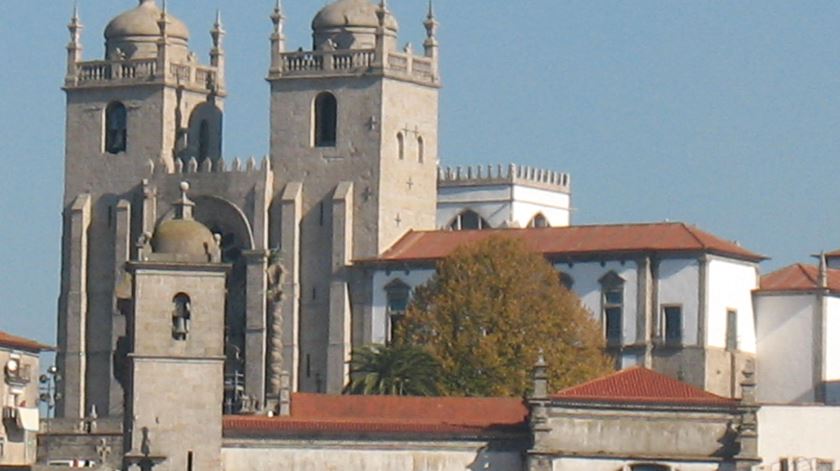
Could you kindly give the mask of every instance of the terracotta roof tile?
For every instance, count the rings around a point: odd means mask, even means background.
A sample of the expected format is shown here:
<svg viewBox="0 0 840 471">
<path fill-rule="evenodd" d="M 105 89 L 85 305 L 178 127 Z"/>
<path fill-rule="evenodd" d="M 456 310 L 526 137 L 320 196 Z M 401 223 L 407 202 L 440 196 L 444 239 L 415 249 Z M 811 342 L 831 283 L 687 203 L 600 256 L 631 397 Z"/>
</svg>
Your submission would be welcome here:
<svg viewBox="0 0 840 471">
<path fill-rule="evenodd" d="M 510 432 L 517 433 L 526 430 L 528 410 L 522 399 L 488 398 L 357 396 L 342 396 L 298 393 L 291 396 L 291 415 L 287 417 L 239 416 L 224 417 L 224 426 L 226 435 L 247 435 L 339 434 L 378 433 L 390 435 L 412 434 L 479 435 Z"/>
<path fill-rule="evenodd" d="M 819 288 L 819 267 L 800 263 L 788 266 L 761 277 L 759 292 L 765 292 L 792 291 L 812 291 Z M 828 287 L 831 291 L 840 292 L 840 270 L 834 269 L 828 269 Z"/>
<path fill-rule="evenodd" d="M 377 259 L 366 261 L 373 262 L 433 261 L 446 257 L 460 246 L 483 240 L 494 235 L 502 235 L 522 240 L 533 250 L 546 256 L 579 255 L 602 253 L 655 252 L 710 252 L 752 261 L 762 261 L 765 257 L 685 223 L 650 223 L 652 224 L 588 225 L 552 228 L 502 229 L 474 231 L 411 231 Z"/>
<path fill-rule="evenodd" d="M 650 403 L 684 405 L 734 405 L 737 401 L 710 393 L 696 387 L 642 367 L 634 367 L 576 386 L 561 391 L 551 396 L 552 399 L 594 402 L 625 403 Z"/>
<path fill-rule="evenodd" d="M 12 335 L 6 332 L 0 331 L 0 347 L 4 347 L 35 352 L 53 350 L 53 348 L 35 341 Z"/>
</svg>

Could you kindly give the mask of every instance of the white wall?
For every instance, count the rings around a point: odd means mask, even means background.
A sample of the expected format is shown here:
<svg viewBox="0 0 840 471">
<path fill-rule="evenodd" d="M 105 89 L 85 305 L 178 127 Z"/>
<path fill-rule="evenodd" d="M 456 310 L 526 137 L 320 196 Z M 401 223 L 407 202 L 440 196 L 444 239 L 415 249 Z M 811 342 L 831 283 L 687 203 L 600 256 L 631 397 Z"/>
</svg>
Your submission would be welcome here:
<svg viewBox="0 0 840 471">
<path fill-rule="evenodd" d="M 758 276 L 756 267 L 748 263 L 716 258 L 712 258 L 708 264 L 707 273 L 708 278 L 707 295 L 708 300 L 706 318 L 707 346 L 725 348 L 726 344 L 727 310 L 736 310 L 738 314 L 738 350 L 751 353 L 756 353 L 755 325 L 753 313 L 752 296 L 752 291 L 758 287 Z"/>
<path fill-rule="evenodd" d="M 832 296 L 827 298 L 826 320 L 826 346 L 825 365 L 826 399 L 827 403 L 834 404 L 840 404 L 840 298 Z"/>
<path fill-rule="evenodd" d="M 628 343 L 634 343 L 636 338 L 637 290 L 638 285 L 637 264 L 632 261 L 621 262 L 617 261 L 610 261 L 603 264 L 599 262 L 591 262 L 568 264 L 555 264 L 555 269 L 566 273 L 572 277 L 574 282 L 573 290 L 581 299 L 584 305 L 592 312 L 595 319 L 601 320 L 602 301 L 601 296 L 602 288 L 599 280 L 611 270 L 625 280 L 624 292 L 623 331 L 623 342 Z"/>
<path fill-rule="evenodd" d="M 817 296 L 810 294 L 797 294 L 775 295 L 758 293 L 755 297 L 757 320 L 758 351 L 757 356 L 757 396 L 760 402 L 781 403 L 813 401 L 813 353 L 814 325 L 813 318 Z"/>
<path fill-rule="evenodd" d="M 456 215 L 467 209 L 474 211 L 480 215 L 494 228 L 501 227 L 510 222 L 525 228 L 536 214 L 542 213 L 552 227 L 561 227 L 568 226 L 570 222 L 570 194 L 560 192 L 511 184 L 509 185 L 485 185 L 442 187 L 438 189 L 437 218 L 437 228 L 447 228 Z"/>
<path fill-rule="evenodd" d="M 835 461 L 835 469 L 840 468 L 840 433 L 837 428 L 840 423 L 840 407 L 814 406 L 762 406 L 758 413 L 759 456 L 764 460 L 763 464 L 770 465 L 778 462 L 780 457 L 796 457 L 830 459 Z"/>
<path fill-rule="evenodd" d="M 386 471 L 404 470 L 419 471 L 474 471 L 484 470 L 517 471 L 523 469 L 520 450 L 506 451 L 488 451 L 485 443 L 466 444 L 452 443 L 391 443 L 383 441 L 370 440 L 358 445 L 347 441 L 335 443 L 324 441 L 303 442 L 290 440 L 281 447 L 271 447 L 264 444 L 246 448 L 225 447 L 222 452 L 224 469 L 228 471 L 274 471 L 278 470 L 301 471 Z"/>
<path fill-rule="evenodd" d="M 392 271 L 388 271 L 380 269 L 373 273 L 373 292 L 371 332 L 371 341 L 374 343 L 385 343 L 388 339 L 389 321 L 387 315 L 387 298 L 385 287 L 390 283 L 398 279 L 408 285 L 413 289 L 429 280 L 435 273 L 435 269 L 423 269 Z"/>
<path fill-rule="evenodd" d="M 671 305 L 682 305 L 683 321 L 683 345 L 698 345 L 699 282 L 700 283 L 699 263 L 697 259 L 690 258 L 688 259 L 667 259 L 660 261 L 658 275 L 659 280 L 658 287 L 659 312 L 661 317 L 662 306 Z"/>
</svg>

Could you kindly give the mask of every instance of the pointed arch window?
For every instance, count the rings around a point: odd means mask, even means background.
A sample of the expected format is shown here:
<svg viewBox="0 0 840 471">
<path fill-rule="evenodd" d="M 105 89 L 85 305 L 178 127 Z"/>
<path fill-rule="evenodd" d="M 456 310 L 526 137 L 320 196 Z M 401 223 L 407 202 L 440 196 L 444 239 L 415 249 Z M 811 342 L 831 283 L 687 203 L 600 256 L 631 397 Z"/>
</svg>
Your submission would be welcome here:
<svg viewBox="0 0 840 471">
<path fill-rule="evenodd" d="M 405 139 L 404 135 L 401 132 L 397 134 L 398 156 L 399 160 L 404 160 L 405 158 Z"/>
<path fill-rule="evenodd" d="M 418 150 L 417 154 L 418 162 L 420 163 L 424 163 L 425 157 L 425 147 L 424 140 L 422 136 L 418 136 L 417 141 Z"/>
<path fill-rule="evenodd" d="M 106 107 L 105 118 L 105 151 L 111 154 L 116 154 L 127 151 L 127 111 L 125 105 L 120 102 L 113 102 Z"/>
<path fill-rule="evenodd" d="M 389 324 L 388 337 L 389 341 L 393 339 L 400 323 L 404 317 L 409 303 L 410 297 L 411 287 L 400 279 L 396 279 L 385 285 L 387 307 L 386 305 Z"/>
<path fill-rule="evenodd" d="M 337 140 L 337 124 L 338 114 L 336 97 L 332 94 L 328 92 L 322 92 L 316 98 L 314 104 L 314 129 L 313 142 L 315 147 L 335 147 Z"/>
<path fill-rule="evenodd" d="M 465 210 L 456 216 L 449 224 L 449 229 L 454 230 L 482 230 L 491 228 L 490 224 L 476 212 L 471 210 Z"/>
<path fill-rule="evenodd" d="M 172 317 L 172 336 L 174 340 L 181 341 L 185 341 L 190 331 L 191 323 L 191 301 L 189 296 L 181 292 L 173 298 L 173 303 L 174 307 Z"/>
<path fill-rule="evenodd" d="M 625 280 L 613 271 L 611 271 L 602 277 L 599 281 L 601 285 L 602 293 L 602 322 L 605 337 L 608 345 L 614 346 L 621 344 L 623 335 L 623 313 Z"/>
</svg>

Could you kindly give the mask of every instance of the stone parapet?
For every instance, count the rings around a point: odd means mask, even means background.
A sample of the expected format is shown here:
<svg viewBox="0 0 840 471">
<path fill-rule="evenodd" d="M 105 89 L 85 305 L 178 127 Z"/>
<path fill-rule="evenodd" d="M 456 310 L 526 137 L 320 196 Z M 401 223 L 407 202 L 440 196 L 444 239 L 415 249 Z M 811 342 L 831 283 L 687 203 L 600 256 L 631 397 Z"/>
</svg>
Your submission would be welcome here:
<svg viewBox="0 0 840 471">
<path fill-rule="evenodd" d="M 435 69 L 435 62 L 433 58 L 418 56 L 410 52 L 386 52 L 382 65 L 377 63 L 376 49 L 360 49 L 358 50 L 341 50 L 299 51 L 279 54 L 277 64 L 269 73 L 269 80 L 288 78 L 350 76 L 372 73 L 379 71 L 386 76 L 434 85 L 440 84 Z"/>
<path fill-rule="evenodd" d="M 88 61 L 76 63 L 73 69 L 66 79 L 65 88 L 78 88 L 125 85 L 152 84 L 178 85 L 201 91 L 215 91 L 219 88 L 218 71 L 215 67 L 201 65 L 197 63 L 169 63 L 161 70 L 159 59 L 145 59 L 109 60 Z"/>
<path fill-rule="evenodd" d="M 438 169 L 438 188 L 470 186 L 508 185 L 515 184 L 569 193 L 571 189 L 571 179 L 569 174 L 526 166 L 519 166 L 511 164 L 506 167 L 502 165 L 481 165 L 462 167 L 442 167 Z"/>
</svg>

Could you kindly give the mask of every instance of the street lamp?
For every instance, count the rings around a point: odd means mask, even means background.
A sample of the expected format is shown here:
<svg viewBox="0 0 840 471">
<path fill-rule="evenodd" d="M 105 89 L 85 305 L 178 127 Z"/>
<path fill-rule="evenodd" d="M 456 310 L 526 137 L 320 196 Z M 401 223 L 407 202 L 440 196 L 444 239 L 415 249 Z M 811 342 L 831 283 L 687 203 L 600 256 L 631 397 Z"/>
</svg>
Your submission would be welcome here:
<svg viewBox="0 0 840 471">
<path fill-rule="evenodd" d="M 62 399 L 62 395 L 60 391 L 58 391 L 57 384 L 63 379 L 56 366 L 52 365 L 47 370 L 47 372 L 39 377 L 40 389 L 40 394 L 39 398 L 42 403 L 46 404 L 47 410 L 47 418 L 54 417 L 56 403 Z"/>
</svg>

